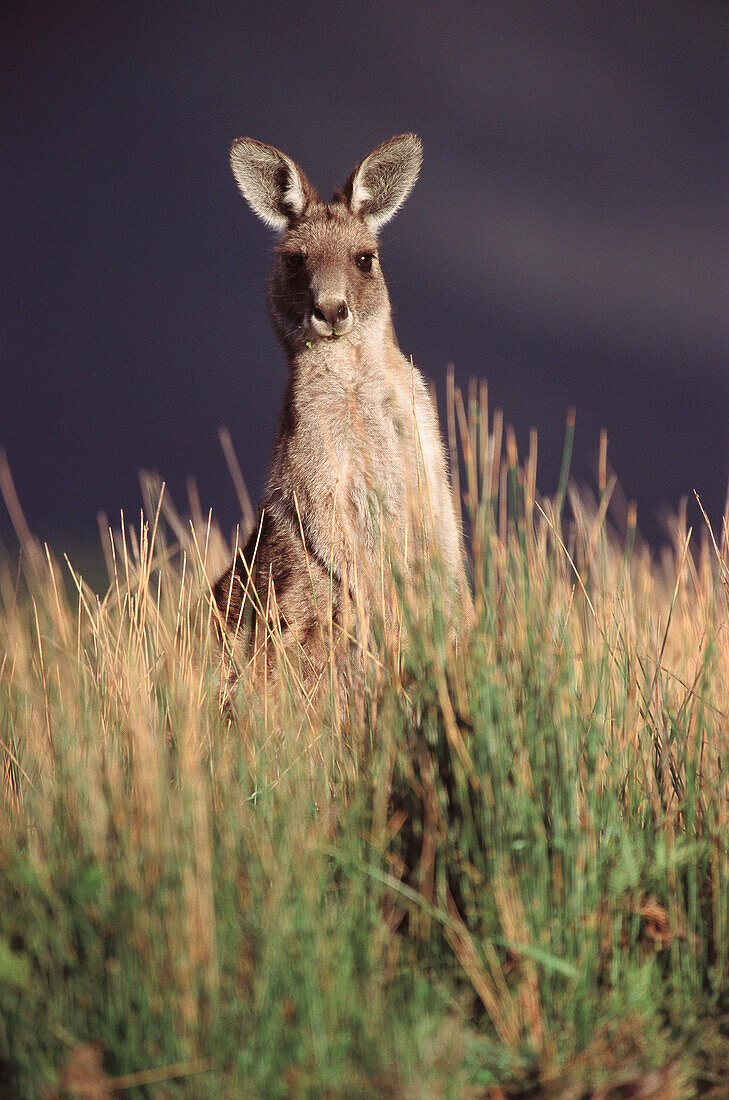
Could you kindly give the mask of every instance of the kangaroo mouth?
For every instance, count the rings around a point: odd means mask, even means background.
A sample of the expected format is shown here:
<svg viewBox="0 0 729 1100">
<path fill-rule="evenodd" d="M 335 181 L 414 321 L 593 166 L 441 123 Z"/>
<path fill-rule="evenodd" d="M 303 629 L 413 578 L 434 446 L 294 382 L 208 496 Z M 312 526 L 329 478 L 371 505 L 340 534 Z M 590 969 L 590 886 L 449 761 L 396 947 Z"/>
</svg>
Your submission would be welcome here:
<svg viewBox="0 0 729 1100">
<path fill-rule="evenodd" d="M 354 319 L 350 311 L 345 317 L 329 320 L 313 312 L 306 317 L 303 327 L 308 331 L 307 336 L 318 340 L 337 341 L 347 336 L 352 330 L 354 326 Z"/>
<path fill-rule="evenodd" d="M 315 344 L 324 343 L 328 343 L 332 344 L 344 340 L 349 333 L 345 332 L 332 331 L 331 333 L 325 334 L 316 331 L 316 329 L 309 327 L 303 335 L 305 346 L 310 349 Z"/>
<path fill-rule="evenodd" d="M 345 332 L 334 330 L 329 333 L 321 333 L 309 325 L 306 335 L 306 343 L 310 345 L 312 341 L 334 343 L 343 340 L 351 331 L 351 329 Z"/>
</svg>

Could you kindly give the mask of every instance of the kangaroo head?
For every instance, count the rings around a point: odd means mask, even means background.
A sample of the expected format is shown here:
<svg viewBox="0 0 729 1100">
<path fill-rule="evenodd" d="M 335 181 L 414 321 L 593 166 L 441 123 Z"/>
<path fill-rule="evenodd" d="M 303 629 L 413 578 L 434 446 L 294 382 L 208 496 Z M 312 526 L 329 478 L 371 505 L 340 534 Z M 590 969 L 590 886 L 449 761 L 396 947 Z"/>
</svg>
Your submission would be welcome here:
<svg viewBox="0 0 729 1100">
<path fill-rule="evenodd" d="M 331 202 L 324 203 L 294 161 L 276 149 L 247 138 L 237 139 L 231 150 L 231 164 L 238 186 L 256 215 L 281 234 L 270 281 L 270 307 L 274 326 L 290 355 L 318 341 L 348 339 L 359 343 L 389 318 L 389 298 L 379 262 L 377 232 L 401 206 L 416 181 L 422 158 L 421 142 L 415 135 L 405 134 L 380 145 L 359 163 L 342 189 L 336 192 Z"/>
</svg>

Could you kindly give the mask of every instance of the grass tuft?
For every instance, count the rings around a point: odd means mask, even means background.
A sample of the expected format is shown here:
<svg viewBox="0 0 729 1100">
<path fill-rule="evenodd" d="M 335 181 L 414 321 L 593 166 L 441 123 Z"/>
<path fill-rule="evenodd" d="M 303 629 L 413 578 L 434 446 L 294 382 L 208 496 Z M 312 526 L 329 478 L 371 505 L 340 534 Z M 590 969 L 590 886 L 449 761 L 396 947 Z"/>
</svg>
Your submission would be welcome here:
<svg viewBox="0 0 729 1100">
<path fill-rule="evenodd" d="M 327 671 L 318 697 L 303 694 L 301 666 L 282 650 L 279 682 L 261 693 L 243 666 L 231 722 L 211 613 L 211 587 L 232 550 L 193 495 L 191 523 L 182 521 L 159 482 L 146 478 L 141 521 L 102 531 L 110 584 L 99 597 L 68 563 L 66 572 L 27 531 L 5 462 L 0 477 L 23 543 L 21 570 L 0 569 L 0 1092 L 3 1096 L 258 1097 L 571 1097 L 724 1095 L 729 1074 L 729 556 L 726 536 L 687 531 L 684 514 L 674 524 L 672 544 L 655 560 L 636 537 L 634 509 L 621 543 L 607 521 L 613 484 L 601 446 L 599 498 L 592 506 L 568 482 L 575 417 L 570 413 L 557 495 L 546 499 L 536 492 L 536 435 L 520 465 L 513 432 L 489 412 L 485 386 L 463 398 L 450 382 L 448 436 L 454 462 L 459 442 L 477 621 L 454 636 L 436 561 L 426 574 L 392 578 L 396 614 L 381 622 L 356 606 L 345 629 L 353 657 L 346 686 Z M 249 524 L 250 505 L 227 435 L 225 450 Z M 321 608 L 323 637 L 334 638 Z M 275 613 L 270 636 L 281 645 Z"/>
</svg>

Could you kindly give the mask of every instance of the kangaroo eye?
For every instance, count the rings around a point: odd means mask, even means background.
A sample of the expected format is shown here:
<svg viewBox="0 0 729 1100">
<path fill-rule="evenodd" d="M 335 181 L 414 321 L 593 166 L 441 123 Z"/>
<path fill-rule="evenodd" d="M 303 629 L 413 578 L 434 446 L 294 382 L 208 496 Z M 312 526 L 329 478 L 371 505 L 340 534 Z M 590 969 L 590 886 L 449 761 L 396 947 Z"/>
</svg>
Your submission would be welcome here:
<svg viewBox="0 0 729 1100">
<path fill-rule="evenodd" d="M 288 271 L 293 274 L 299 272 L 303 268 L 305 261 L 305 257 L 303 253 L 297 252 L 293 252 L 284 254 L 284 262 Z"/>
<path fill-rule="evenodd" d="M 374 253 L 368 252 L 362 252 L 355 257 L 355 262 L 360 270 L 366 273 L 371 271 Z"/>
</svg>

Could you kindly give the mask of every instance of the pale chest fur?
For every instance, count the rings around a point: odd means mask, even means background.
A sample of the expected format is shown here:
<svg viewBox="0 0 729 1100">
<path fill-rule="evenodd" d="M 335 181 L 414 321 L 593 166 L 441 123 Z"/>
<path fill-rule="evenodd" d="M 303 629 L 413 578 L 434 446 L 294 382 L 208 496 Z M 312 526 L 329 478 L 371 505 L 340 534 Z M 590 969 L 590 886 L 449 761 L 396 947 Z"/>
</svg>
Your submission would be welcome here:
<svg viewBox="0 0 729 1100">
<path fill-rule="evenodd" d="M 345 343 L 328 348 L 326 357 L 297 363 L 298 376 L 289 391 L 290 414 L 286 416 L 274 454 L 269 488 L 295 492 L 301 508 L 305 502 L 307 531 L 321 554 L 332 555 L 335 565 L 351 569 L 352 563 L 373 555 L 379 540 L 379 524 L 384 515 L 388 537 L 404 547 L 408 503 L 421 492 L 425 470 L 439 468 L 440 442 L 433 412 L 422 378 L 393 346 L 383 350 L 377 356 Z"/>
</svg>

